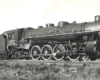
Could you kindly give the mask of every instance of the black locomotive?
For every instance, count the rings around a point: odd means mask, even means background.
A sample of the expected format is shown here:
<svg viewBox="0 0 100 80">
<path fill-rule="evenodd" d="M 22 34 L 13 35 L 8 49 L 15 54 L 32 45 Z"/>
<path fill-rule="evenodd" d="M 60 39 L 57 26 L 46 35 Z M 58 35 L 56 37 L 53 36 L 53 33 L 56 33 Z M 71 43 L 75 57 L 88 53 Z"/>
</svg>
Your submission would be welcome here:
<svg viewBox="0 0 100 80">
<path fill-rule="evenodd" d="M 7 56 L 7 58 L 12 58 L 17 59 L 15 58 L 19 59 L 21 54 L 27 54 L 32 58 L 30 59 L 37 60 L 41 59 L 46 60 L 54 59 L 57 60 L 68 59 L 74 61 L 79 59 L 86 60 L 91 59 L 89 60 L 94 60 L 100 57 L 100 16 L 95 16 L 95 20 L 96 21 L 92 22 L 76 23 L 75 20 L 73 23 L 65 22 L 63 21 L 59 22 L 57 26 L 53 26 L 55 25 L 50 23 L 45 25 L 47 26 L 46 27 L 40 26 L 38 26 L 38 29 L 30 28 L 32 27 L 27 28 L 23 28 L 10 31 L 7 31 L 2 34 L 0 39 L 0 43 L 2 43 L 2 45 L 0 48 L 1 50 L 5 49 Z M 4 45 L 5 43 L 5 47 Z"/>
</svg>

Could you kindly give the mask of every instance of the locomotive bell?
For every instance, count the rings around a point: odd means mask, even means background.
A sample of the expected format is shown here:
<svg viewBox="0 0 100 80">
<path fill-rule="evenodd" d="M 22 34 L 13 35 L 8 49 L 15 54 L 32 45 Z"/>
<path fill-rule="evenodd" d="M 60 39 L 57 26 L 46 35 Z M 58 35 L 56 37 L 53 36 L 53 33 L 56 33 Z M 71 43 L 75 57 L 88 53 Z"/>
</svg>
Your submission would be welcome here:
<svg viewBox="0 0 100 80">
<path fill-rule="evenodd" d="M 69 24 L 69 22 L 60 21 L 58 24 L 59 27 L 64 27 L 64 26 Z"/>
</svg>

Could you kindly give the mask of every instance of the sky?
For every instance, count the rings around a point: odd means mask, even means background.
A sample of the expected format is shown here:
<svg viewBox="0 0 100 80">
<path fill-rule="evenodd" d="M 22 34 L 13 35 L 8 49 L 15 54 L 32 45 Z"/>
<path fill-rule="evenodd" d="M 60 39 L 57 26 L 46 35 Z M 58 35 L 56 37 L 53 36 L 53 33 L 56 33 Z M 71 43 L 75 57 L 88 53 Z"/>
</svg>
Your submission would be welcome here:
<svg viewBox="0 0 100 80">
<path fill-rule="evenodd" d="M 56 25 L 57 25 L 59 21 L 66 21 L 70 23 L 72 23 L 74 21 L 78 22 L 76 23 L 87 22 L 94 21 L 94 16 L 99 15 L 100 15 L 100 0 L 0 0 L 0 33 L 1 35 L 4 31 L 11 30 L 18 28 L 25 28 L 29 27 L 36 28 L 40 25 L 44 26 L 44 28 L 47 23 L 54 23 L 56 27 Z"/>
</svg>

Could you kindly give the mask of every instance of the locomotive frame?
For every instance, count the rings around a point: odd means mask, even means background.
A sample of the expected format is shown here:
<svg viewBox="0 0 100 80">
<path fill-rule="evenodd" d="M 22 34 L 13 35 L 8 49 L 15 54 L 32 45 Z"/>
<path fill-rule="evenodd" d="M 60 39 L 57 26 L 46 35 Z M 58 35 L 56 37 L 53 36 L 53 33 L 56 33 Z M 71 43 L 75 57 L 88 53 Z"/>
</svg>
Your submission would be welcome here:
<svg viewBox="0 0 100 80">
<path fill-rule="evenodd" d="M 62 21 L 58 23 L 58 26 L 54 26 L 54 24 L 46 24 L 46 28 L 44 28 L 41 26 L 38 27 L 38 29 L 30 28 L 23 29 L 25 28 L 10 31 L 3 33 L 3 36 L 5 40 L 5 50 L 7 55 L 7 59 L 11 58 L 15 59 L 19 59 L 20 58 L 20 54 L 27 54 L 29 55 L 31 59 L 36 60 L 42 59 L 45 60 L 55 59 L 56 60 L 68 59 L 72 61 L 80 60 L 84 60 L 85 61 L 89 59 L 94 60 L 95 60 L 100 57 L 100 16 L 95 16 L 95 21 L 93 22 L 75 23 L 77 22 L 70 23 Z"/>
</svg>

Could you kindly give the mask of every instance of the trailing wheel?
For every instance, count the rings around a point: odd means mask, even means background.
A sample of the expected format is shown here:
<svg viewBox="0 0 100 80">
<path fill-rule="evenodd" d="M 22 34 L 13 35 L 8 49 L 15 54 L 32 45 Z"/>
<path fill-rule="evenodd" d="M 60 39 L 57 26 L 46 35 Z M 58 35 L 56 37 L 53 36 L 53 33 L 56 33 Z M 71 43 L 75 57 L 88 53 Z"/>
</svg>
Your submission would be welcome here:
<svg viewBox="0 0 100 80">
<path fill-rule="evenodd" d="M 47 60 L 51 59 L 53 51 L 52 53 L 52 47 L 49 45 L 44 45 L 42 48 L 41 52 L 42 54 L 42 58 L 43 60 Z"/>
<path fill-rule="evenodd" d="M 80 56 L 77 51 L 77 47 L 74 47 L 70 46 L 68 50 L 71 54 L 70 54 L 67 56 L 69 60 L 74 61 L 78 60 L 80 57 Z"/>
<path fill-rule="evenodd" d="M 60 53 L 65 52 L 65 49 L 63 45 L 61 44 L 57 44 L 59 45 L 55 45 L 53 49 L 53 55 L 54 53 L 53 58 L 56 60 L 62 60 L 64 57 L 63 53 L 62 55 L 57 55 L 57 53 L 58 53 L 62 52 Z"/>
<path fill-rule="evenodd" d="M 33 60 L 38 60 L 40 58 L 41 50 L 40 46 L 36 45 L 35 45 L 31 48 L 31 52 L 30 55 Z"/>
</svg>

